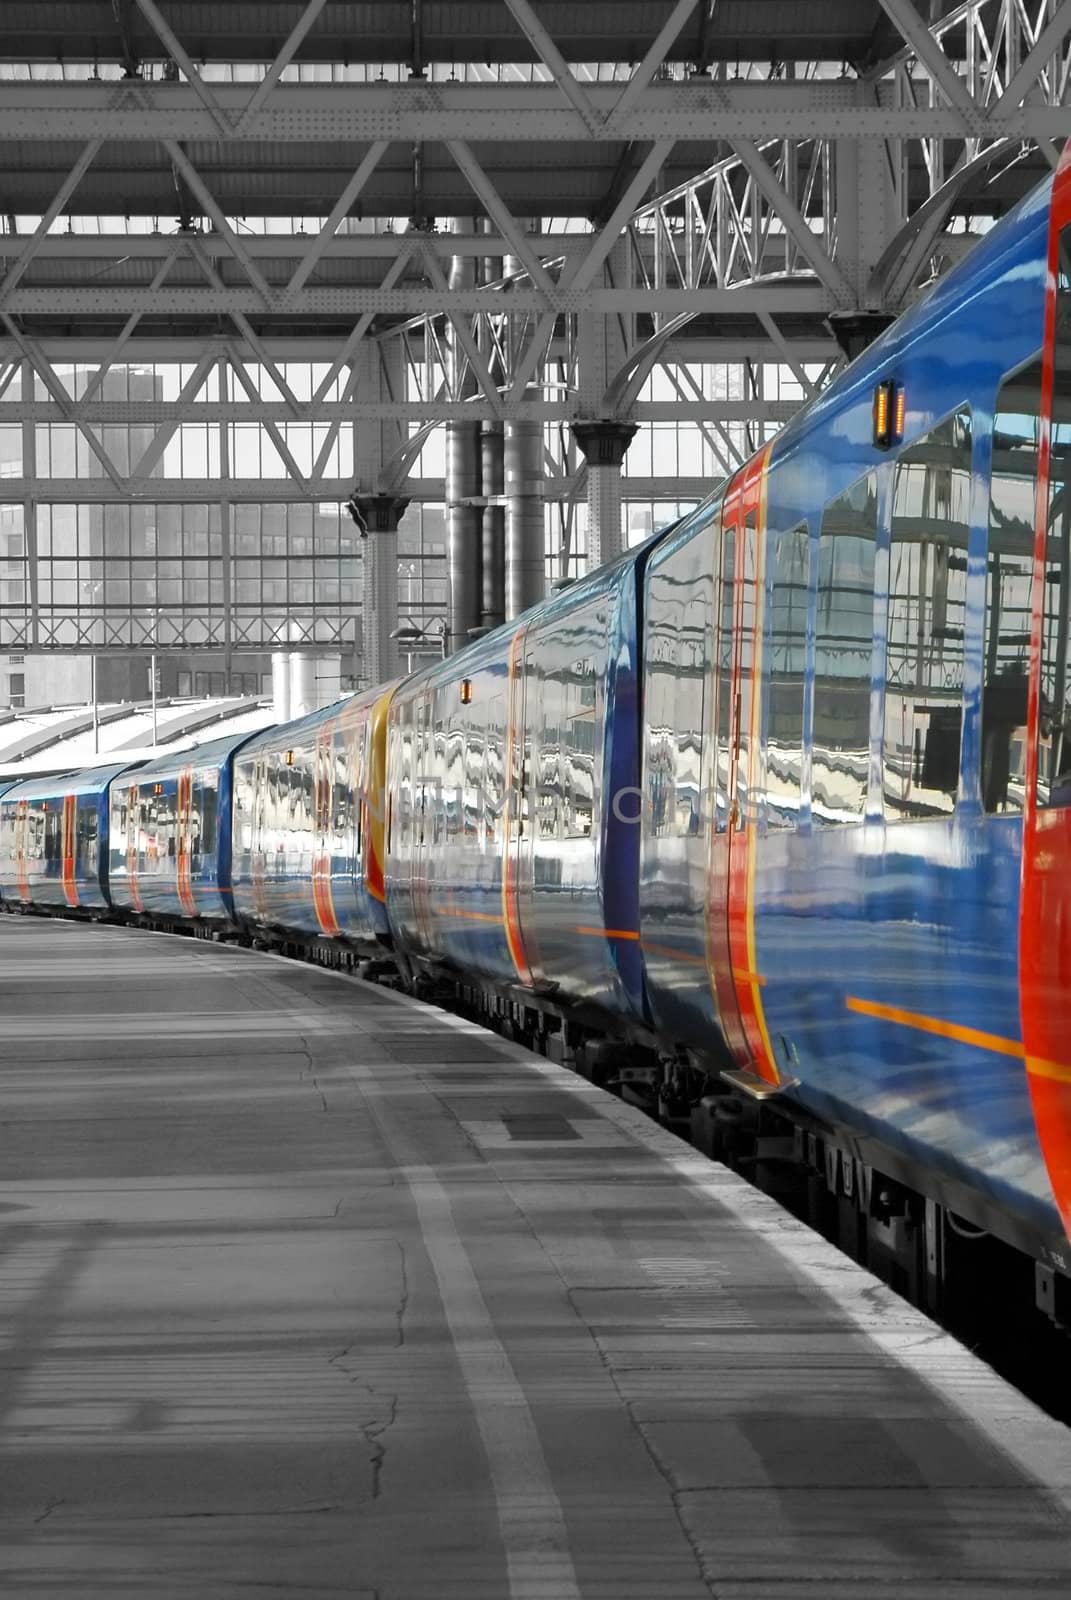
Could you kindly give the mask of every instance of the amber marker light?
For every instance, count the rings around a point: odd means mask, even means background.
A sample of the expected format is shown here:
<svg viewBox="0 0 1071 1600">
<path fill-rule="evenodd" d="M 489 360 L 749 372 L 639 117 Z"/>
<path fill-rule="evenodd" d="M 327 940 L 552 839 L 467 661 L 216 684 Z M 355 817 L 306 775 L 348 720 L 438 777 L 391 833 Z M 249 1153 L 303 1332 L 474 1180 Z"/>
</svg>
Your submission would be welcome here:
<svg viewBox="0 0 1071 1600">
<path fill-rule="evenodd" d="M 292 766 L 294 763 L 294 750 L 286 750 L 285 760 L 286 766 Z"/>
<path fill-rule="evenodd" d="M 465 678 L 460 682 L 460 701 L 462 705 L 469 705 L 473 697 L 473 684 L 471 679 Z"/>
<path fill-rule="evenodd" d="M 902 385 L 897 385 L 896 389 L 892 432 L 895 442 L 899 443 L 903 440 L 906 409 L 906 391 Z"/>
<path fill-rule="evenodd" d="M 873 418 L 873 444 L 880 449 L 888 449 L 893 440 L 892 432 L 893 408 L 895 386 L 892 379 L 886 379 L 877 384 L 874 393 Z"/>
</svg>

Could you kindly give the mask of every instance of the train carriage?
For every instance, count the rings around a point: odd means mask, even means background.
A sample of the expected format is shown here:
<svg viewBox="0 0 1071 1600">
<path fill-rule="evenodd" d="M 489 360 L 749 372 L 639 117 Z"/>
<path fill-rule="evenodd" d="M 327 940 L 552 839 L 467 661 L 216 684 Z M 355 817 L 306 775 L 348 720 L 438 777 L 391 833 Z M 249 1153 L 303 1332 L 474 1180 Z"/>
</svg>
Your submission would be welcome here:
<svg viewBox="0 0 1071 1600">
<path fill-rule="evenodd" d="M 108 890 L 109 784 L 114 777 L 131 769 L 127 766 L 113 765 L 76 773 L 23 780 L 11 786 L 0 798 L 0 894 L 10 903 L 52 910 L 59 909 L 101 911 L 110 907 Z"/>
<path fill-rule="evenodd" d="M 758 1098 L 779 1093 L 841 1133 L 846 1150 L 868 1143 L 877 1165 L 1007 1237 L 1062 1261 L 1071 1208 L 1071 1071 L 1063 1042 L 1071 968 L 1065 738 L 1070 567 L 1064 468 L 1071 436 L 1071 166 L 1029 199 L 943 282 L 654 553 L 645 586 L 645 791 L 640 914 L 649 998 L 658 1030 Z"/>
<path fill-rule="evenodd" d="M 249 735 L 219 739 L 160 757 L 113 781 L 110 790 L 109 892 L 113 906 L 138 914 L 219 922 L 234 920 L 231 884 L 231 834 L 232 756 Z"/>
<path fill-rule="evenodd" d="M 393 685 L 356 695 L 283 727 L 273 728 L 245 742 L 234 758 L 232 882 L 235 914 L 253 928 L 348 940 L 372 948 L 390 940 L 384 904 L 383 855 L 386 721 Z"/>
<path fill-rule="evenodd" d="M 401 946 L 413 960 L 631 1019 L 643 1013 L 636 900 L 639 790 L 638 595 L 647 546 L 583 579 L 461 653 L 402 685 L 393 700 L 390 720 L 387 906 Z"/>
</svg>

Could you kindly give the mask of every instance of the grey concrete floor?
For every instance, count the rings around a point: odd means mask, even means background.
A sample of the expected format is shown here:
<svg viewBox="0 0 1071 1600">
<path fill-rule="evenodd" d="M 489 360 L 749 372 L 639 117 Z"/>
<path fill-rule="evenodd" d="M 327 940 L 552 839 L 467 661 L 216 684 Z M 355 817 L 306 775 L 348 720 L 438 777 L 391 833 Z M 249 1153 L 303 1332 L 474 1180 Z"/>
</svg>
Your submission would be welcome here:
<svg viewBox="0 0 1071 1600">
<path fill-rule="evenodd" d="M 1071 1450 L 1067 1434 L 869 1277 L 752 1192 L 607 1095 L 471 1026 L 382 991 L 248 952 L 131 931 L 0 917 L 0 1593 L 17 1597 L 344 1596 L 351 1600 L 770 1600 L 1051 1596 L 1071 1593 Z"/>
</svg>

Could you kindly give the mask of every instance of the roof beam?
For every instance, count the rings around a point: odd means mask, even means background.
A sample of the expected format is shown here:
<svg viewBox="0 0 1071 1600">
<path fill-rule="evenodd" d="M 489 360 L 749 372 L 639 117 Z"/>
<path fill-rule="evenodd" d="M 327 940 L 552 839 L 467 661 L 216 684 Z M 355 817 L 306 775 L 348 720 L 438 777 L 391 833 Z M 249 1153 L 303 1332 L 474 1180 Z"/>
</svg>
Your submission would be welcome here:
<svg viewBox="0 0 1071 1600">
<path fill-rule="evenodd" d="M 253 93 L 238 120 L 235 130 L 239 135 L 247 128 L 279 81 L 283 72 L 290 63 L 304 39 L 317 20 L 325 5 L 327 0 L 308 0 L 305 9 L 262 80 Z"/>
<path fill-rule="evenodd" d="M 496 413 L 501 410 L 501 397 L 486 361 L 476 342 L 468 318 L 455 313 L 446 314 L 465 355 L 470 369 L 487 399 Z M 425 260 L 426 269 L 435 287 L 443 291 L 447 291 L 448 283 L 442 267 L 435 255 L 429 255 Z M 451 398 L 460 399 L 461 395 L 456 395 Z"/>
<path fill-rule="evenodd" d="M 357 349 L 368 331 L 376 315 L 373 310 L 363 312 L 334 359 L 327 373 L 316 391 L 314 399 L 320 402 L 334 383 L 346 363 L 352 361 Z M 399 241 L 398 255 L 389 267 L 380 286 L 380 293 L 390 293 L 411 259 L 413 246 L 411 240 L 403 239 Z"/>
<path fill-rule="evenodd" d="M 635 68 L 619 98 L 606 118 L 607 124 L 612 124 L 618 116 L 622 116 L 648 86 L 656 73 L 663 63 L 670 48 L 696 6 L 697 0 L 677 0 L 676 4 L 642 60 Z"/>
<path fill-rule="evenodd" d="M 369 179 L 388 148 L 388 140 L 373 143 L 351 176 L 320 230 L 319 234 L 292 275 L 284 293 L 291 296 L 300 290 L 313 270 L 359 194 Z"/>
<path fill-rule="evenodd" d="M 192 191 L 214 223 L 250 281 L 270 308 L 273 304 L 272 291 L 225 216 L 181 146 L 175 140 L 163 140 L 164 148 Z"/>
<path fill-rule="evenodd" d="M 143 314 L 142 310 L 135 310 L 127 319 L 120 333 L 92 376 L 82 397 L 83 400 L 91 399 L 102 385 L 107 373 L 118 359 L 132 337 Z M 180 246 L 176 245 L 157 270 L 150 284 L 150 292 L 155 293 L 161 288 L 172 266 L 180 252 Z"/>
<path fill-rule="evenodd" d="M 191 88 L 216 124 L 219 131 L 229 135 L 233 131 L 229 118 L 198 72 L 194 64 L 156 5 L 154 0 L 134 0 L 144 17 L 170 54 L 171 58 L 187 78 Z"/>
<path fill-rule="evenodd" d="M 294 416 L 299 413 L 299 404 L 284 378 L 264 348 L 260 339 L 239 307 L 231 307 L 228 313 L 257 358 L 269 373 Z M 204 255 L 200 247 L 200 240 L 195 236 L 186 241 L 189 252 L 215 288 L 226 295 L 227 289 L 211 260 Z"/>
<path fill-rule="evenodd" d="M 659 170 L 668 158 L 675 140 L 660 140 L 653 145 L 624 191 L 605 225 L 597 235 L 586 257 L 567 272 L 561 285 L 562 289 L 573 292 L 581 292 L 589 286 L 619 238 L 624 227 Z"/>
<path fill-rule="evenodd" d="M 125 499 L 129 493 L 129 487 L 100 441 L 87 424 L 77 418 L 70 398 L 47 359 L 37 349 L 33 341 L 23 335 L 11 317 L 4 312 L 0 312 L 0 319 L 26 359 L 31 365 L 58 407 L 63 417 L 78 430 L 112 482 Z"/>
<path fill-rule="evenodd" d="M 758 304 L 800 312 L 826 311 L 841 298 L 826 286 L 739 283 L 736 287 L 699 286 L 690 288 L 592 287 L 578 291 L 567 285 L 555 291 L 552 302 L 523 282 L 509 289 L 510 311 L 602 311 L 619 313 L 644 312 L 671 315 L 683 310 L 710 313 L 746 312 Z M 199 315 L 206 318 L 239 313 L 263 314 L 262 300 L 251 288 L 238 285 L 171 286 L 154 295 L 148 288 L 94 285 L 78 288 L 47 285 L 36 288 L 21 286 L 13 292 L 8 309 L 17 315 L 62 316 L 127 316 L 135 309 L 155 314 Z M 285 309 L 291 314 L 348 318 L 366 312 L 410 316 L 450 312 L 494 313 L 504 309 L 499 291 L 477 287 L 440 292 L 423 285 L 407 284 L 403 287 L 308 288 Z"/>
<path fill-rule="evenodd" d="M 1062 0 L 1054 14 L 1040 32 L 1034 44 L 1022 61 L 992 109 L 992 115 L 998 119 L 1006 112 L 1017 109 L 1035 84 L 1046 61 L 1062 43 L 1071 30 L 1071 0 Z"/>
<path fill-rule="evenodd" d="M 466 142 L 462 140 L 448 140 L 447 144 L 455 163 L 501 233 L 508 240 L 512 251 L 524 265 L 536 289 L 548 302 L 555 296 L 555 286 L 529 242 L 528 236 L 517 222 Z"/>
<path fill-rule="evenodd" d="M 558 88 L 580 116 L 589 130 L 593 130 L 600 119 L 585 91 L 566 62 L 549 34 L 533 10 L 528 0 L 506 0 L 506 5 L 541 61 L 546 66 Z"/>
<path fill-rule="evenodd" d="M 0 284 L 0 304 L 4 303 L 23 276 L 52 225 L 63 210 L 101 147 L 103 140 L 95 138 L 87 142 L 71 170 L 61 184 L 31 237 L 25 244 L 19 255 Z"/>
<path fill-rule="evenodd" d="M 958 110 L 968 131 L 976 134 L 980 110 L 963 80 L 958 75 L 940 43 L 909 0 L 879 0 L 879 4 L 894 23 L 907 43 L 924 66 L 951 106 Z"/>
<path fill-rule="evenodd" d="M 570 145 L 590 139 L 604 143 L 672 137 L 679 139 L 769 138 L 773 127 L 780 137 L 959 138 L 964 132 L 965 111 L 940 103 L 916 108 L 873 100 L 873 85 L 860 81 L 763 80 L 723 82 L 696 77 L 669 85 L 651 84 L 610 125 L 605 119 L 622 92 L 617 84 L 591 84 L 587 90 L 599 117 L 592 128 L 562 104 L 553 84 L 436 84 L 433 93 L 405 84 L 330 85 L 280 84 L 243 138 L 299 147 L 312 143 L 362 144 L 381 138 L 402 144 L 466 140 L 478 145 L 504 141 Z M 224 157 L 235 130 L 229 123 L 225 132 L 183 84 L 137 83 L 137 96 L 101 93 L 100 86 L 78 82 L 5 82 L 0 112 L 0 138 L 35 144 L 95 138 L 138 144 L 168 139 L 212 143 Z M 1026 103 L 996 119 L 989 109 L 971 104 L 971 132 L 980 137 L 1001 135 L 1063 137 L 1067 131 L 1067 107 Z M 223 112 L 239 115 L 244 102 L 236 85 L 218 89 Z M 934 41 L 930 42 L 952 83 L 961 83 Z"/>
<path fill-rule="evenodd" d="M 732 147 L 758 189 L 820 279 L 842 304 L 853 304 L 855 297 L 853 287 L 816 236 L 766 160 L 753 144 L 742 140 L 732 140 Z"/>
</svg>

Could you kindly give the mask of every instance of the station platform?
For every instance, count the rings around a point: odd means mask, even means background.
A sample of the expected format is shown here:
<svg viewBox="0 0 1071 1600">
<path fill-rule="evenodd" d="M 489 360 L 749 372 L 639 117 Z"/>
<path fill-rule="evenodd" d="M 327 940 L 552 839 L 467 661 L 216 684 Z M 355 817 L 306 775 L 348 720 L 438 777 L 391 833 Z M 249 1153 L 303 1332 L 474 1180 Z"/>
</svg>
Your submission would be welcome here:
<svg viewBox="0 0 1071 1600">
<path fill-rule="evenodd" d="M 0 928 L 0 1592 L 13 1597 L 345 1597 L 354 1600 L 866 1600 L 887 1592 L 910 1600 L 1061 1595 L 1071 1592 L 1071 1436 L 888 1290 L 735 1176 L 714 1166 L 614 1097 L 472 1025 L 379 988 L 253 952 L 157 934 L 3 916 Z"/>
</svg>

